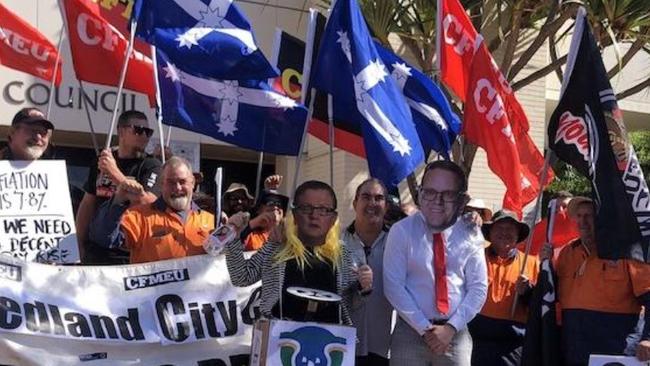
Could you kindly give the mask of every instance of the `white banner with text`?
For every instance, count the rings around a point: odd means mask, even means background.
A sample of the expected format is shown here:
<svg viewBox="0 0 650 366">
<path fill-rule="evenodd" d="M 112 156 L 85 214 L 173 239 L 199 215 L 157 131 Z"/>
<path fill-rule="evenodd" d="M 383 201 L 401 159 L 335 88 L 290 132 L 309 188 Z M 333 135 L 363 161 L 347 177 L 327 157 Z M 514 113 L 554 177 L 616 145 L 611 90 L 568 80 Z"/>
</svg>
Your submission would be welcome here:
<svg viewBox="0 0 650 366">
<path fill-rule="evenodd" d="M 125 266 L 58 266 L 25 262 L 9 257 L 0 256 L 0 365 L 160 365 L 233 366 L 248 364 L 254 319 L 259 316 L 259 284 L 245 288 L 234 287 L 231 283 L 223 256 L 215 257 L 204 255 L 172 260 Z"/>
</svg>

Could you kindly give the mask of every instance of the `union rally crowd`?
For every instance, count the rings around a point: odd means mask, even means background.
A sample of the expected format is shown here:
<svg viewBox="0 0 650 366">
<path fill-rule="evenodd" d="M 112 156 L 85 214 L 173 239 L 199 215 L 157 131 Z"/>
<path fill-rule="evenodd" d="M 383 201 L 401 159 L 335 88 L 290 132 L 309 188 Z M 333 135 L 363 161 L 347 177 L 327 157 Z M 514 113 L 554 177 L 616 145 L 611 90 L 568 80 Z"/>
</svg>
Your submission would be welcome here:
<svg viewBox="0 0 650 366">
<path fill-rule="evenodd" d="M 153 132 L 145 115 L 138 111 L 124 111 L 117 120 L 118 145 L 103 151 L 90 171 L 75 219 L 83 265 L 135 264 L 203 254 L 218 221 L 236 234 L 224 241 L 227 268 L 234 286 L 248 286 L 261 280 L 261 317 L 351 325 L 357 329 L 356 365 L 507 365 L 534 364 L 524 346 L 535 289 L 540 273 L 540 262 L 551 263 L 557 275 L 557 317 L 553 322 L 561 327 L 559 365 L 587 365 L 590 354 L 633 355 L 641 361 L 650 361 L 650 324 L 643 309 L 650 305 L 650 265 L 632 260 L 599 259 L 594 226 L 595 208 L 593 200 L 564 193 L 557 200 L 556 231 L 563 233 L 544 244 L 537 232 L 545 230 L 546 220 L 532 229 L 509 210 L 493 213 L 478 199 L 469 200 L 467 176 L 459 166 L 445 159 L 427 164 L 417 192 L 417 209 L 405 212 L 391 200 L 384 183 L 371 177 L 357 186 L 353 201 L 354 221 L 345 227 L 339 221 L 337 195 L 328 183 L 311 180 L 298 185 L 289 207 L 289 197 L 277 192 L 283 177 L 274 174 L 264 181 L 264 191 L 255 199 L 244 184 L 231 184 L 222 196 L 223 214 L 216 221 L 213 200 L 195 193 L 196 177 L 185 158 L 169 157 L 164 164 L 143 152 Z M 2 160 L 37 160 L 52 157 L 51 137 L 55 126 L 37 108 L 21 109 L 12 119 L 7 146 L 0 151 Z M 286 289 L 297 286 L 340 294 L 342 301 L 320 307 L 317 313 L 307 320 L 304 300 L 290 294 Z M 534 234 L 533 249 L 528 256 L 520 244 Z"/>
</svg>

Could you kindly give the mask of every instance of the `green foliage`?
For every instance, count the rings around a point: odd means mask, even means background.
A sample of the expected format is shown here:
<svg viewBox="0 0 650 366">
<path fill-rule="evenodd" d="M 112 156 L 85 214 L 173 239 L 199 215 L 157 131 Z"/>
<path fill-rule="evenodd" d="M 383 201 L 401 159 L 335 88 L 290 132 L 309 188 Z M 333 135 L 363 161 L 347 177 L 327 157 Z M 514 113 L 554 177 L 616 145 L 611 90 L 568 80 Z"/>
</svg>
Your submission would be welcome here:
<svg viewBox="0 0 650 366">
<path fill-rule="evenodd" d="M 563 190 L 568 191 L 576 195 L 589 195 L 591 191 L 591 186 L 589 180 L 577 172 L 575 169 L 561 161 L 557 161 L 559 162 L 554 166 L 554 170 L 556 177 L 552 184 L 547 188 L 547 192 L 551 195 Z M 637 131 L 629 133 L 630 141 L 634 147 L 647 184 L 650 186 L 650 131 Z"/>
</svg>

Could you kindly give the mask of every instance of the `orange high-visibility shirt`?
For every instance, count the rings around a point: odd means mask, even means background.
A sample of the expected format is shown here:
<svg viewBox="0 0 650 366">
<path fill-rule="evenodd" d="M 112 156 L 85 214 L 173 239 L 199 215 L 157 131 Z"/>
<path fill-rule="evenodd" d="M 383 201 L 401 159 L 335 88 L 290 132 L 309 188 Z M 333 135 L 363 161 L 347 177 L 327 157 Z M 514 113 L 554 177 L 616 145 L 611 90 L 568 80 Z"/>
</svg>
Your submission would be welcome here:
<svg viewBox="0 0 650 366">
<path fill-rule="evenodd" d="M 125 239 L 125 246 L 130 252 L 130 263 L 137 263 L 149 262 L 195 255 L 205 254 L 203 244 L 214 228 L 214 215 L 195 206 L 191 209 L 184 223 L 178 214 L 164 205 L 164 201 L 160 199 L 152 204 L 141 205 L 129 209 L 122 215 L 121 226 Z"/>
<path fill-rule="evenodd" d="M 521 323 L 527 323 L 528 307 L 520 298 L 515 312 L 514 317 L 511 317 L 511 308 L 516 292 L 515 286 L 518 279 L 525 254 L 519 251 L 516 254 L 513 258 L 504 259 L 490 253 L 490 249 L 486 249 L 486 256 L 488 275 L 488 288 L 487 299 L 480 313 L 481 315 L 496 319 L 511 320 Z M 535 256 L 529 256 L 523 273 L 530 281 L 532 285 L 536 283 L 539 271 L 539 259 Z"/>
</svg>

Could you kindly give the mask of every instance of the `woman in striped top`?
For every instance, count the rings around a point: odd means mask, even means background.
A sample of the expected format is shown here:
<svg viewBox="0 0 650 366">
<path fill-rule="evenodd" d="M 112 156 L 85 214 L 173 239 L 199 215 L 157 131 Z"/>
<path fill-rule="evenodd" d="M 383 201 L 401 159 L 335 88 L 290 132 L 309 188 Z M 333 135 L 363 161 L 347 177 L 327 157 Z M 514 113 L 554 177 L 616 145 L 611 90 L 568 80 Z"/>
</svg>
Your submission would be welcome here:
<svg viewBox="0 0 650 366">
<path fill-rule="evenodd" d="M 236 286 L 248 286 L 262 279 L 261 312 L 264 317 L 301 321 L 306 320 L 306 302 L 288 293 L 287 288 L 297 286 L 327 291 L 339 294 L 343 299 L 340 304 L 330 304 L 320 303 L 318 310 L 309 320 L 326 323 L 340 323 L 351 325 L 349 311 L 352 297 L 372 288 L 372 270 L 365 269 L 354 270 L 348 250 L 339 241 L 339 223 L 336 210 L 337 202 L 333 189 L 325 183 L 318 181 L 309 181 L 300 185 L 296 190 L 292 214 L 287 219 L 286 227 L 279 226 L 262 248 L 249 259 L 245 259 L 243 254 L 244 246 L 238 238 L 226 245 L 226 260 L 232 283 Z M 240 217 L 234 215 L 229 222 L 240 228 Z"/>
</svg>

